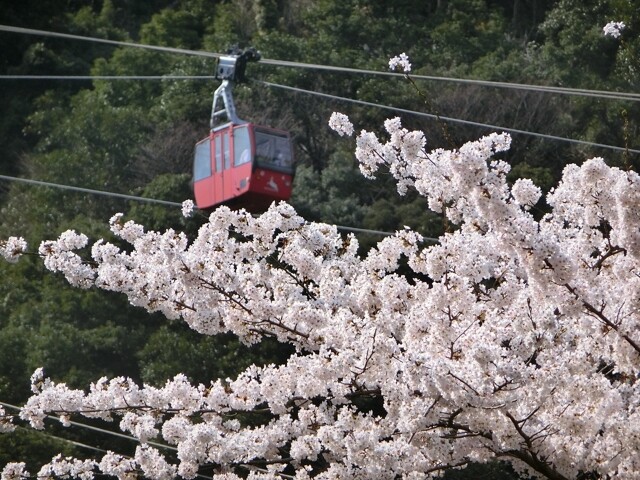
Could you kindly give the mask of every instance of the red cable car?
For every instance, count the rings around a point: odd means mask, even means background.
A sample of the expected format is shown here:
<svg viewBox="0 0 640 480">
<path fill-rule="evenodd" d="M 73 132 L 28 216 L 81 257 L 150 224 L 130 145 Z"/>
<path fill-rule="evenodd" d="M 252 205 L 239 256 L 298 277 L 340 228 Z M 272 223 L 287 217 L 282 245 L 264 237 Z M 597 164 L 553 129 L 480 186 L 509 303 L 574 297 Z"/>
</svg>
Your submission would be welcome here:
<svg viewBox="0 0 640 480">
<path fill-rule="evenodd" d="M 287 132 L 253 124 L 239 119 L 236 114 L 231 91 L 233 80 L 243 81 L 246 62 L 259 59 L 259 54 L 254 50 L 250 49 L 241 54 L 219 58 L 217 75 L 224 80 L 214 94 L 211 119 L 211 130 L 209 136 L 197 143 L 195 150 L 193 173 L 193 186 L 196 205 L 200 209 L 209 209 L 223 203 L 234 208 L 244 208 L 252 212 L 265 211 L 273 201 L 288 200 L 291 194 L 294 171 L 293 149 Z M 216 111 L 219 98 L 222 98 L 224 106 Z M 218 126 L 220 117 L 226 117 L 228 122 Z"/>
</svg>

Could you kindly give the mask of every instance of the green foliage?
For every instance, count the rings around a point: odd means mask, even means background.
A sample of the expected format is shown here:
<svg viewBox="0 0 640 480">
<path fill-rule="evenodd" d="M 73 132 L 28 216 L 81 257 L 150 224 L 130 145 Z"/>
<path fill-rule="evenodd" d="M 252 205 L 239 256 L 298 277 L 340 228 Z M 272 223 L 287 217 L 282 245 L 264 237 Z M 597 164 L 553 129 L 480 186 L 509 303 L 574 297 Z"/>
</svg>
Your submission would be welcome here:
<svg viewBox="0 0 640 480">
<path fill-rule="evenodd" d="M 385 232 L 394 232 L 408 226 L 428 237 L 437 237 L 443 232 L 442 219 L 438 215 L 428 212 L 424 198 L 412 193 L 399 202 L 396 196 L 390 193 L 390 186 L 383 180 L 374 181 L 363 178 L 351 153 L 353 147 L 349 142 L 345 142 L 330 156 L 328 164 L 319 174 L 315 173 L 310 166 L 302 165 L 298 168 L 294 184 L 294 195 L 290 203 L 307 219 L 340 225 Z M 363 253 L 381 239 L 379 234 L 359 235 Z"/>
<path fill-rule="evenodd" d="M 503 38 L 506 28 L 505 19 L 499 10 L 491 9 L 484 0 L 452 0 L 447 3 L 446 11 L 441 14 L 444 18 L 430 31 L 431 51 L 429 58 L 430 63 L 453 70 L 457 73 L 465 73 L 466 68 L 479 58 L 492 51 L 503 42 Z"/>
<path fill-rule="evenodd" d="M 332 154 L 327 165 L 320 174 L 315 173 L 309 165 L 299 165 L 294 182 L 294 195 L 291 201 L 301 215 L 308 219 L 343 225 L 360 225 L 364 216 L 363 193 L 366 192 L 368 181 L 361 176 L 353 156 L 343 150 Z"/>
<path fill-rule="evenodd" d="M 152 103 L 151 114 L 154 120 L 162 124 L 176 123 L 176 119 L 188 120 L 189 122 L 202 124 L 202 132 L 207 132 L 213 92 L 217 87 L 217 81 L 195 79 L 193 80 L 166 80 L 161 82 L 161 93 Z M 165 74 L 183 76 L 211 76 L 215 71 L 215 63 L 211 59 L 200 57 L 186 57 L 180 59 L 172 64 Z"/>
<path fill-rule="evenodd" d="M 252 8 L 250 3 L 240 0 L 233 0 L 231 1 L 217 3 L 214 7 L 215 14 L 210 27 L 205 38 L 205 45 L 206 49 L 219 52 L 223 52 L 232 45 L 236 44 L 242 46 L 248 45 L 257 31 L 255 13 Z"/>
<path fill-rule="evenodd" d="M 60 106 L 56 99 L 48 98 L 43 99 L 46 106 L 52 108 L 40 112 L 32 117 L 31 129 L 43 134 L 38 146 L 43 155 L 39 158 L 32 157 L 32 163 L 41 165 L 47 173 L 46 179 L 63 183 L 73 183 L 90 188 L 116 188 L 123 183 L 131 166 L 131 158 L 140 142 L 144 139 L 147 126 L 141 112 L 133 107 L 115 106 L 110 104 L 106 96 L 95 90 L 84 90 L 73 96 L 68 108 Z"/>
<path fill-rule="evenodd" d="M 190 221 L 184 218 L 179 207 L 173 207 L 165 205 L 150 203 L 137 203 L 132 206 L 129 216 L 149 230 L 160 230 L 171 228 L 179 230 L 195 232 L 196 221 Z M 163 174 L 158 176 L 147 185 L 143 191 L 142 197 L 175 202 L 181 202 L 191 197 L 191 176 L 187 174 Z"/>
<path fill-rule="evenodd" d="M 525 162 L 520 162 L 511 171 L 508 176 L 509 180 L 514 181 L 519 178 L 527 178 L 533 181 L 534 184 L 540 187 L 543 192 L 548 192 L 555 183 L 553 172 L 549 168 L 533 166 Z"/>
<path fill-rule="evenodd" d="M 94 10 L 91 6 L 82 6 L 77 11 L 66 14 L 68 28 L 76 34 L 83 35 L 90 35 L 102 38 L 108 38 L 110 37 L 123 38 L 125 33 L 120 29 L 116 19 L 117 13 L 113 0 L 104 0 L 99 12 Z"/>
<path fill-rule="evenodd" d="M 10 434 L 6 434 L 0 435 L 0 467 L 19 458 L 27 464 L 27 470 L 35 474 L 43 464 L 50 462 L 53 456 L 60 453 L 64 456 L 74 455 L 78 455 L 82 456 L 82 452 L 74 449 L 69 443 L 51 436 L 45 433 L 21 428 Z"/>
<path fill-rule="evenodd" d="M 17 384 L 18 378 L 26 379 L 33 372 L 29 372 L 24 354 L 28 349 L 27 340 L 24 329 L 14 325 L 8 325 L 0 330 L 0 398 L 7 402 L 15 402 L 22 401 L 27 395 L 29 391 L 27 382 L 23 381 L 21 385 Z M 5 298 L 5 304 L 8 299 L 8 294 Z"/>
<path fill-rule="evenodd" d="M 440 478 L 444 480 L 511 480 L 517 478 L 521 478 L 514 471 L 509 464 L 497 461 L 486 464 L 470 464 L 463 469 L 446 471 Z"/>
<path fill-rule="evenodd" d="M 233 335 L 221 335 L 214 337 L 200 335 L 189 329 L 182 323 L 171 323 L 161 327 L 153 333 L 138 354 L 138 359 L 143 366 L 141 374 L 144 382 L 153 385 L 162 385 L 169 379 L 180 373 L 184 373 L 194 383 L 208 384 L 217 379 L 233 378 L 238 373 L 254 363 L 262 364 L 281 363 L 293 353 L 290 346 L 267 340 L 256 346 L 248 347 L 243 345 Z"/>
<path fill-rule="evenodd" d="M 154 15 L 149 23 L 142 26 L 140 33 L 140 41 L 145 44 L 190 49 L 197 49 L 200 47 L 202 35 L 204 30 L 203 23 L 204 19 L 199 17 L 192 12 L 184 10 L 177 11 L 173 10 L 165 9 Z"/>
<path fill-rule="evenodd" d="M 5 281 L 0 284 L 2 327 L 0 331 L 0 342 L 8 348 L 0 359 L 3 375 L 6 370 L 16 373 L 20 371 L 21 375 L 13 378 L 14 383 L 3 390 L 4 381 L 0 382 L 0 393 L 3 398 L 11 397 L 15 401 L 23 401 L 30 374 L 38 367 L 44 366 L 53 378 L 66 381 L 76 387 L 83 387 L 100 376 L 128 375 L 139 379 L 138 367 L 135 358 L 135 347 L 146 338 L 148 325 L 147 315 L 140 311 L 127 308 L 126 300 L 117 295 L 100 292 L 96 290 L 83 291 L 72 288 L 61 278 L 45 275 L 42 266 L 33 265 L 25 259 L 18 272 L 3 265 Z M 16 356 L 8 358 L 8 351 Z"/>
<path fill-rule="evenodd" d="M 602 27 L 607 23 L 606 2 L 598 0 L 583 1 L 569 0 L 561 0 L 555 8 L 550 11 L 541 26 L 541 31 L 544 36 L 545 40 L 542 50 L 543 57 L 547 63 L 548 73 L 554 81 L 560 81 L 572 85 L 591 85 L 599 79 L 605 77 L 612 67 L 615 57 L 611 57 L 611 44 L 602 32 Z"/>
<path fill-rule="evenodd" d="M 585 2 L 562 0 L 550 10 L 540 28 L 545 40 L 537 52 L 539 62 L 546 70 L 546 76 L 550 82 L 568 85 L 578 88 L 631 91 L 636 91 L 640 85 L 639 64 L 637 55 L 640 44 L 638 29 L 639 16 L 636 8 L 632 8 L 629 3 L 615 0 L 590 0 Z M 631 119 L 639 113 L 637 103 L 602 102 L 581 98 L 572 101 L 569 109 L 570 115 L 565 117 L 567 136 L 586 140 L 623 146 L 637 143 L 637 128 L 626 126 L 623 111 Z M 611 20 L 622 21 L 627 25 L 620 40 L 603 36 L 602 27 Z M 614 162 L 619 164 L 626 163 L 621 156 L 608 153 L 607 156 Z"/>
</svg>

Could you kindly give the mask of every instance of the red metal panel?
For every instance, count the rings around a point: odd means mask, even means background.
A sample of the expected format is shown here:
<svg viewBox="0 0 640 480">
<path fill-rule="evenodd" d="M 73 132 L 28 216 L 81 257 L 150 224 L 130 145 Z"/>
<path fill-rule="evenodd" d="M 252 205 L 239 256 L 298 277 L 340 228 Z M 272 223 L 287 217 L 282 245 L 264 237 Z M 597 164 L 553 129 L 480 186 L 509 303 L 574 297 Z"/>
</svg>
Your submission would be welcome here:
<svg viewBox="0 0 640 480">
<path fill-rule="evenodd" d="M 251 192 L 268 196 L 276 200 L 287 200 L 290 198 L 292 189 L 292 175 L 272 170 L 261 168 L 256 168 L 252 175 L 251 184 Z"/>
<path fill-rule="evenodd" d="M 212 142 L 211 148 L 212 152 L 212 159 L 213 181 L 211 185 L 215 201 L 214 203 L 219 204 L 224 201 L 223 177 L 222 164 L 220 156 L 222 151 L 221 136 L 219 132 L 211 134 Z M 215 158 L 217 154 L 218 159 Z"/>
<path fill-rule="evenodd" d="M 193 189 L 194 187 L 194 194 L 196 205 L 201 209 L 208 208 L 216 204 L 216 200 L 214 196 L 213 177 L 208 177 L 202 180 L 194 182 Z"/>
</svg>

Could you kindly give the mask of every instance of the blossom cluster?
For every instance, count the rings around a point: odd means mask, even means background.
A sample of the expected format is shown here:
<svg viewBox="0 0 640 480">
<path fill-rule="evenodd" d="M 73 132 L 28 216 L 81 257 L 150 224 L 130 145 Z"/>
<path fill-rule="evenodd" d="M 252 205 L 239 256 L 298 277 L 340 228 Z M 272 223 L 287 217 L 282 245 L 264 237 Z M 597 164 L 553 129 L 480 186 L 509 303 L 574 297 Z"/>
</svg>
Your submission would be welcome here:
<svg viewBox="0 0 640 480">
<path fill-rule="evenodd" d="M 188 218 L 192 216 L 194 212 L 195 206 L 194 202 L 190 199 L 188 199 L 182 202 L 182 215 L 186 218 Z"/>
<path fill-rule="evenodd" d="M 350 121 L 347 116 L 341 113 L 337 112 L 333 112 L 328 123 L 330 128 L 335 131 L 342 136 L 352 136 L 354 132 L 353 125 Z"/>
<path fill-rule="evenodd" d="M 93 278 L 93 269 L 84 263 L 81 256 L 73 251 L 85 247 L 88 243 L 88 237 L 83 234 L 79 234 L 73 230 L 67 230 L 56 241 L 45 241 L 40 244 L 38 252 L 44 259 L 44 263 L 47 268 L 53 272 L 60 271 L 65 271 L 71 273 L 66 276 L 71 285 L 83 288 L 87 288 L 92 284 Z"/>
<path fill-rule="evenodd" d="M 91 264 L 81 261 L 75 250 L 87 250 L 86 238 L 71 231 L 40 247 L 46 265 L 80 287 L 92 286 L 125 294 L 132 304 L 181 320 L 204 335 L 232 332 L 248 345 L 268 336 L 297 347 L 285 365 L 250 366 L 236 378 L 192 386 L 182 374 L 160 387 L 140 386 L 127 378 L 99 379 L 87 391 L 71 389 L 36 370 L 31 380 L 33 393 L 19 414 L 35 428 L 44 428 L 45 414 L 60 414 L 65 424 L 72 414 L 112 421 L 142 442 L 133 459 L 110 453 L 90 466 L 59 458 L 46 472 L 65 467 L 77 477 L 91 469 L 126 479 L 141 470 L 150 479 L 195 478 L 203 464 L 213 466 L 213 478 L 235 478 L 251 469 L 250 478 L 277 478 L 285 470 L 297 479 L 435 477 L 447 468 L 500 458 L 535 475 L 571 479 L 583 474 L 640 480 L 640 368 L 640 175 L 608 166 L 600 157 L 566 167 L 561 181 L 547 197 L 548 213 L 537 219 L 529 210 L 541 200 L 541 190 L 528 180 L 508 183 L 509 165 L 494 157 L 511 146 L 508 134 L 495 133 L 452 150 L 428 149 L 424 133 L 405 129 L 398 118 L 385 121 L 385 137 L 363 130 L 356 139 L 356 155 L 366 176 L 374 176 L 382 169 L 395 177 L 400 193 L 414 189 L 455 228 L 434 245 L 425 245 L 418 233 L 406 228 L 385 239 L 362 258 L 354 236 L 343 237 L 334 226 L 306 222 L 286 203 L 275 204 L 259 217 L 220 206 L 191 242 L 183 233 L 150 231 L 118 214 L 111 219 L 111 229 L 129 248 L 98 240 L 91 248 Z M 175 465 L 148 444 L 156 438 L 178 448 Z M 242 425 L 236 417 L 258 415 L 268 409 L 270 420 Z M 10 464 L 2 478 L 17 479 L 23 474 L 19 464 Z M 378 407 L 363 410 L 361 399 L 375 399 Z"/>
<path fill-rule="evenodd" d="M 80 460 L 70 457 L 65 458 L 58 454 L 47 464 L 41 467 L 37 475 L 38 479 L 67 478 L 78 478 L 81 480 L 91 480 L 95 477 L 93 471 L 97 463 L 91 460 Z"/>
<path fill-rule="evenodd" d="M 11 462 L 5 465 L 5 466 L 0 474 L 0 480 L 23 480 L 29 478 L 30 474 L 26 469 L 26 464 L 23 462 Z"/>
<path fill-rule="evenodd" d="M 409 73 L 411 70 L 411 64 L 407 55 L 403 51 L 403 53 L 390 59 L 389 64 L 389 69 L 393 71 L 400 69 L 405 73 Z"/>
<path fill-rule="evenodd" d="M 621 36 L 622 31 L 625 27 L 624 22 L 611 21 L 603 27 L 603 31 L 605 36 L 610 36 L 617 39 Z"/>
<path fill-rule="evenodd" d="M 15 425 L 12 423 L 13 417 L 7 414 L 3 407 L 0 405 L 0 433 L 7 433 L 12 431 L 15 429 Z"/>
<path fill-rule="evenodd" d="M 5 260 L 9 262 L 14 263 L 18 261 L 19 257 L 27 251 L 27 242 L 21 237 L 9 237 L 8 239 L 0 242 L 0 254 Z"/>
</svg>

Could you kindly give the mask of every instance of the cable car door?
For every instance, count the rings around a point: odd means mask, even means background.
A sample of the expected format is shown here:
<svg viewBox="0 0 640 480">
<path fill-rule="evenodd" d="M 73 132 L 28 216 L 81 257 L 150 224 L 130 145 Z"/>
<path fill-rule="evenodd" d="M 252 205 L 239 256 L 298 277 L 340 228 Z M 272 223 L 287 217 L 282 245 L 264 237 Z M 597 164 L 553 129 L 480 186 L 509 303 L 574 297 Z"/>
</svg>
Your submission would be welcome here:
<svg viewBox="0 0 640 480">
<path fill-rule="evenodd" d="M 222 150 L 222 167 L 220 176 L 222 185 L 220 202 L 226 201 L 232 199 L 235 195 L 235 190 L 233 186 L 233 177 L 231 155 L 230 131 L 232 130 L 232 126 L 229 127 L 222 130 L 219 137 Z"/>
<path fill-rule="evenodd" d="M 211 149 L 212 149 L 212 164 L 213 176 L 212 187 L 215 205 L 225 201 L 223 185 L 223 177 L 224 173 L 223 168 L 223 137 L 221 132 L 216 132 L 213 137 Z"/>
<path fill-rule="evenodd" d="M 249 189 L 251 181 L 252 169 L 252 147 L 248 125 L 241 125 L 233 129 L 233 137 L 232 154 L 233 158 L 232 179 L 234 191 L 234 196 L 238 196 L 246 193 Z"/>
<path fill-rule="evenodd" d="M 194 163 L 193 176 L 193 184 L 195 199 L 199 208 L 208 208 L 216 203 L 215 191 L 213 187 L 214 183 L 214 175 L 212 169 L 213 136 L 211 135 L 196 144 Z"/>
</svg>

